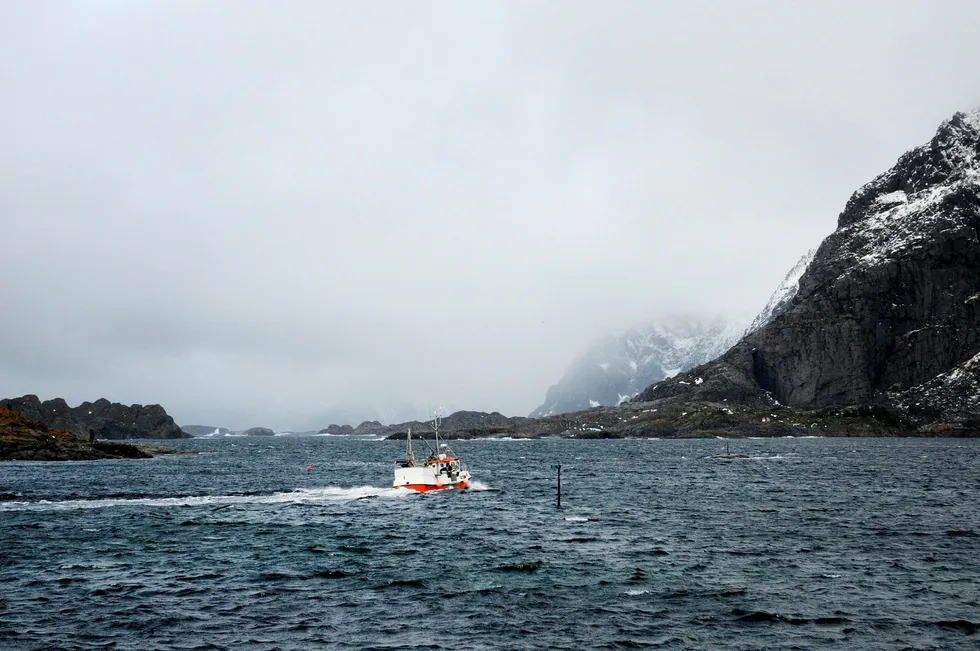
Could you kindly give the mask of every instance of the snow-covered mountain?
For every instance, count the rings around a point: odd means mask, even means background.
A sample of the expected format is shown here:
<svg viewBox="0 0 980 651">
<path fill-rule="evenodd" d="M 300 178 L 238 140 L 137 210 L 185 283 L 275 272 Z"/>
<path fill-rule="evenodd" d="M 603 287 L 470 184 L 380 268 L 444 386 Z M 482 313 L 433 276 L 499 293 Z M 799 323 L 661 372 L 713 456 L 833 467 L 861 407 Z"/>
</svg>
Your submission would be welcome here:
<svg viewBox="0 0 980 651">
<path fill-rule="evenodd" d="M 943 431 L 980 431 L 980 327 L 980 110 L 956 114 L 941 124 L 932 140 L 903 154 L 894 166 L 857 190 L 847 202 L 838 219 L 837 229 L 822 242 L 798 283 L 795 298 L 775 320 L 748 334 L 721 357 L 708 364 L 644 390 L 639 399 L 769 404 L 773 399 L 782 405 L 812 408 L 873 405 L 881 413 L 897 413 Z"/>
<path fill-rule="evenodd" d="M 653 383 L 713 359 L 732 346 L 744 332 L 745 320 L 734 320 L 720 317 L 709 321 L 692 318 L 677 317 L 643 324 L 598 340 L 574 360 L 558 383 L 548 390 L 544 403 L 529 415 L 534 418 L 586 409 L 591 407 L 617 405 L 632 397 Z"/>
<path fill-rule="evenodd" d="M 799 288 L 799 281 L 812 260 L 816 252 L 816 248 L 808 250 L 789 272 L 771 296 L 767 304 L 755 318 L 747 329 L 746 334 L 753 332 L 764 326 L 781 314 L 789 307 Z"/>
</svg>

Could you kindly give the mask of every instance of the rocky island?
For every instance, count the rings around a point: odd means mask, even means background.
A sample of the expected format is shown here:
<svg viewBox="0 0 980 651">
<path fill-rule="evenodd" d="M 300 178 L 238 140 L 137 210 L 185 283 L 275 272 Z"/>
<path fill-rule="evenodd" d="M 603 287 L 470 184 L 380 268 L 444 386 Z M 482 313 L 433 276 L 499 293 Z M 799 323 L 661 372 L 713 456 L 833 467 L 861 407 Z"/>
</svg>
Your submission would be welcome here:
<svg viewBox="0 0 980 651">
<path fill-rule="evenodd" d="M 263 427 L 253 427 L 244 431 L 243 434 L 247 436 L 274 436 L 275 432 L 271 429 Z"/>
</svg>

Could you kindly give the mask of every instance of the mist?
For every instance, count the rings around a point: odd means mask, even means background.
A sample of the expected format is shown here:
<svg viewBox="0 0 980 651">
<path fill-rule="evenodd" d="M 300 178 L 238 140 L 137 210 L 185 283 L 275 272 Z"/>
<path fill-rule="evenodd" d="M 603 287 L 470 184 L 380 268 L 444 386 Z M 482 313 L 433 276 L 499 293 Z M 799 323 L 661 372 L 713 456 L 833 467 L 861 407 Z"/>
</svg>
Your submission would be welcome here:
<svg viewBox="0 0 980 651">
<path fill-rule="evenodd" d="M 562 2 L 132 2 L 88 0 L 69 3 L 6 2 L 0 30 L 0 230 L 5 244 L 0 260 L 0 395 L 162 404 L 178 423 L 308 430 L 345 419 L 424 417 L 435 408 L 530 413 L 582 348 L 601 335 L 670 314 L 753 315 L 800 256 L 832 232 L 847 198 L 905 151 L 930 138 L 942 119 L 980 104 L 980 4 L 961 2 Z"/>
</svg>

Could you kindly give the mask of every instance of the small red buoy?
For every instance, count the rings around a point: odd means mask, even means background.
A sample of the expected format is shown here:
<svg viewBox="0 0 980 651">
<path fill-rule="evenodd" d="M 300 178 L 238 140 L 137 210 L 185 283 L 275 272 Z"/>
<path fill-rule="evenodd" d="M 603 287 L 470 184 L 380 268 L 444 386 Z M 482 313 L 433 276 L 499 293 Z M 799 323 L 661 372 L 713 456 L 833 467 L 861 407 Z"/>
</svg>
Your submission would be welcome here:
<svg viewBox="0 0 980 651">
<path fill-rule="evenodd" d="M 307 471 L 311 471 L 312 470 L 312 466 L 310 465 L 308 465 L 306 469 Z"/>
</svg>

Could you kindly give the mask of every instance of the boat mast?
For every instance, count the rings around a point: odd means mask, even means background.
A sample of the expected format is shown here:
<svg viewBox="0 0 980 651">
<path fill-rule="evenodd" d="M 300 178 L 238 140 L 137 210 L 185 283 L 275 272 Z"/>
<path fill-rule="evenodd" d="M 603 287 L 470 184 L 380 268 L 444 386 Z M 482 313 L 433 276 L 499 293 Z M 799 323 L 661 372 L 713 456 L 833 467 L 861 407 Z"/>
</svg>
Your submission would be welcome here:
<svg viewBox="0 0 980 651">
<path fill-rule="evenodd" d="M 412 444 L 411 435 L 411 429 L 409 426 L 407 434 L 407 456 L 409 461 L 411 462 L 412 466 L 416 465 Z"/>
<path fill-rule="evenodd" d="M 433 421 L 435 432 L 435 451 L 436 459 L 438 459 L 440 454 L 439 437 L 439 427 L 441 423 L 441 417 L 438 411 L 437 411 Z"/>
</svg>

